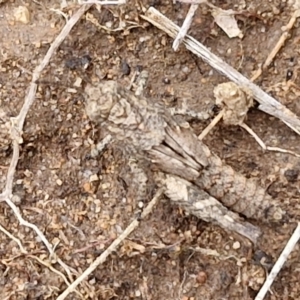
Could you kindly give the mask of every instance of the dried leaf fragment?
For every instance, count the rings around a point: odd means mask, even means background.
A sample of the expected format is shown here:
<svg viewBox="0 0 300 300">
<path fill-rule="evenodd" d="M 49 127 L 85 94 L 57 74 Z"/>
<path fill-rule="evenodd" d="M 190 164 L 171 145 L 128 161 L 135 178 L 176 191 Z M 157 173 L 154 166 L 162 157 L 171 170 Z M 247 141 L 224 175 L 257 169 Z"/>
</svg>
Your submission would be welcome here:
<svg viewBox="0 0 300 300">
<path fill-rule="evenodd" d="M 24 24 L 28 24 L 30 21 L 30 14 L 28 8 L 25 6 L 20 6 L 14 10 L 14 16 L 15 20 L 20 22 Z"/>
<path fill-rule="evenodd" d="M 212 16 L 214 17 L 215 21 L 220 28 L 226 33 L 229 38 L 239 37 L 242 38 L 243 36 L 242 32 L 240 30 L 234 17 L 234 11 L 230 9 L 231 10 L 223 10 L 219 8 L 215 7 L 214 7 L 212 11 Z"/>
</svg>

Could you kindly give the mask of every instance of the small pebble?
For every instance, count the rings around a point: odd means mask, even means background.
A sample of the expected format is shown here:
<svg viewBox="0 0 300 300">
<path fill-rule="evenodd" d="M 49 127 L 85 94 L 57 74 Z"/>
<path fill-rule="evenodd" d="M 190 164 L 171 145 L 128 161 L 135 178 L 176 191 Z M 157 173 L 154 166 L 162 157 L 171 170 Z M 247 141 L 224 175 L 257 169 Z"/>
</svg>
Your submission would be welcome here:
<svg viewBox="0 0 300 300">
<path fill-rule="evenodd" d="M 90 182 L 98 181 L 99 179 L 98 175 L 96 174 L 94 174 L 90 176 Z"/>
<path fill-rule="evenodd" d="M 15 20 L 20 22 L 24 24 L 28 24 L 30 21 L 30 15 L 29 11 L 26 6 L 20 6 L 14 10 L 14 16 Z"/>
<path fill-rule="evenodd" d="M 240 242 L 237 241 L 233 243 L 232 248 L 235 250 L 239 249 L 241 245 L 240 246 Z"/>
<path fill-rule="evenodd" d="M 57 185 L 61 186 L 63 182 L 61 181 L 63 180 L 57 179 L 56 181 Z"/>
<path fill-rule="evenodd" d="M 78 77 L 77 77 L 73 85 L 75 87 L 81 87 L 82 83 L 82 78 Z"/>
<path fill-rule="evenodd" d="M 106 189 L 110 187 L 110 183 L 103 183 L 101 186 L 102 189 Z"/>
<path fill-rule="evenodd" d="M 163 83 L 166 84 L 170 84 L 171 80 L 170 82 L 170 79 L 165 77 L 164 79 L 163 77 Z"/>
</svg>

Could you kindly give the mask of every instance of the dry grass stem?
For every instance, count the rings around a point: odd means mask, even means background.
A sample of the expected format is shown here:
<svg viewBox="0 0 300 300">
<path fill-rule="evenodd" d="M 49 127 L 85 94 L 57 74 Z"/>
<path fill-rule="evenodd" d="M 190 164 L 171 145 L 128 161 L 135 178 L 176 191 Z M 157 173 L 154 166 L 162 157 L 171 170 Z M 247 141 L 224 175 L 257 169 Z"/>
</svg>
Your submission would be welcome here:
<svg viewBox="0 0 300 300">
<path fill-rule="evenodd" d="M 198 137 L 200 140 L 203 140 L 207 134 L 211 131 L 222 118 L 224 114 L 225 110 L 226 109 L 222 109 L 219 113 L 211 122 L 201 133 Z"/>
<path fill-rule="evenodd" d="M 262 67 L 255 71 L 254 75 L 251 77 L 251 81 L 253 81 L 254 82 L 262 73 L 271 63 L 284 44 L 286 40 L 289 36 L 288 32 L 284 32 L 281 36 L 277 43 L 268 56 Z"/>
<path fill-rule="evenodd" d="M 51 259 L 55 258 L 55 254 L 52 245 L 50 244 L 45 236 L 37 226 L 23 219 L 17 206 L 11 201 L 14 175 L 19 158 L 19 143 L 23 141 L 21 136 L 25 119 L 29 110 L 34 102 L 37 88 L 37 83 L 36 83 L 45 67 L 47 66 L 52 56 L 81 17 L 91 6 L 91 4 L 80 7 L 78 11 L 74 14 L 66 24 L 60 33 L 51 45 L 41 63 L 35 69 L 32 75 L 32 79 L 28 94 L 27 94 L 23 105 L 18 116 L 14 118 L 11 118 L 11 134 L 13 146 L 13 154 L 7 175 L 5 189 L 0 195 L 0 201 L 5 201 L 10 206 L 21 225 L 28 227 L 34 230 L 49 251 Z M 71 273 L 68 267 L 58 258 L 54 259 L 64 268 L 71 280 Z"/>
<path fill-rule="evenodd" d="M 285 153 L 293 155 L 297 157 L 300 157 L 300 155 L 292 151 L 276 147 L 270 147 L 265 145 L 265 144 L 257 135 L 247 124 L 243 123 L 239 125 L 239 126 L 245 129 L 256 141 L 261 147 L 264 150 L 272 151 L 277 152 Z"/>
<path fill-rule="evenodd" d="M 15 237 L 4 228 L 3 229 L 2 225 L 0 225 L 0 230 L 5 234 L 11 239 L 17 243 L 20 249 L 23 254 L 27 254 L 28 253 L 24 247 L 23 246 L 21 242 L 18 238 Z"/>
<path fill-rule="evenodd" d="M 300 14 L 300 10 L 297 6 L 300 4 L 295 3 L 296 10 L 294 12 L 288 24 L 287 25 L 282 27 L 282 31 L 288 31 L 292 29 L 297 19 L 298 17 L 299 19 Z M 296 0 L 295 2 L 297 2 Z"/>
<path fill-rule="evenodd" d="M 300 223 L 298 223 L 297 227 L 294 232 L 280 256 L 271 271 L 256 297 L 255 300 L 262 300 L 266 297 L 265 296 L 269 290 L 274 280 L 281 269 L 285 262 L 297 243 L 300 237 Z"/>
<path fill-rule="evenodd" d="M 187 48 L 205 61 L 215 69 L 229 78 L 229 79 L 242 87 L 245 87 L 252 91 L 254 97 L 260 104 L 258 108 L 267 113 L 280 119 L 296 132 L 300 135 L 300 119 L 293 113 L 283 105 L 266 93 L 260 88 L 236 70 L 210 51 L 204 46 L 196 40 L 187 34 L 183 41 Z M 174 39 L 179 32 L 180 28 L 170 20 L 154 8 L 150 7 L 146 12 L 145 15 L 141 15 L 141 17 L 165 32 Z"/>
<path fill-rule="evenodd" d="M 64 274 L 57 270 L 53 267 L 52 266 L 50 262 L 46 262 L 40 259 L 36 256 L 30 255 L 28 255 L 28 257 L 34 259 L 39 263 L 44 266 L 48 268 L 54 273 L 58 275 L 63 279 L 67 286 L 71 285 L 70 284 L 70 283 L 67 279 Z M 76 290 L 74 292 L 78 295 L 83 299 L 84 298 L 82 294 Z"/>
<path fill-rule="evenodd" d="M 300 158 L 300 155 L 295 152 L 294 152 L 290 150 L 284 149 L 277 147 L 266 146 L 266 148 L 268 151 L 272 151 L 284 153 L 290 154 Z"/>
<path fill-rule="evenodd" d="M 190 7 L 185 19 L 182 26 L 179 31 L 173 43 L 173 47 L 174 51 L 177 51 L 180 44 L 184 38 L 191 25 L 193 18 L 194 15 L 199 5 L 197 4 L 192 4 Z"/>
<path fill-rule="evenodd" d="M 275 46 L 272 50 L 261 68 L 257 70 L 251 79 L 251 81 L 255 81 L 262 73 L 267 67 L 269 67 L 272 62 L 282 47 L 284 46 L 285 42 L 289 37 L 289 32 L 293 27 L 297 19 L 300 15 L 300 9 L 297 9 L 293 14 L 288 24 L 287 25 L 282 27 L 283 32 Z"/>
<path fill-rule="evenodd" d="M 256 134 L 247 124 L 243 123 L 239 125 L 246 130 L 256 141 L 261 147 L 264 150 L 268 149 L 267 148 L 265 144 Z"/>
<path fill-rule="evenodd" d="M 63 300 L 88 276 L 101 264 L 103 263 L 112 252 L 116 250 L 116 249 L 120 244 L 125 239 L 136 229 L 139 224 L 139 220 L 135 219 L 123 232 L 95 261 L 68 287 L 56 300 Z M 165 189 L 161 188 L 156 193 L 152 200 L 149 203 L 141 215 L 141 219 L 145 218 L 149 214 L 152 212 L 153 208 L 159 200 Z"/>
</svg>

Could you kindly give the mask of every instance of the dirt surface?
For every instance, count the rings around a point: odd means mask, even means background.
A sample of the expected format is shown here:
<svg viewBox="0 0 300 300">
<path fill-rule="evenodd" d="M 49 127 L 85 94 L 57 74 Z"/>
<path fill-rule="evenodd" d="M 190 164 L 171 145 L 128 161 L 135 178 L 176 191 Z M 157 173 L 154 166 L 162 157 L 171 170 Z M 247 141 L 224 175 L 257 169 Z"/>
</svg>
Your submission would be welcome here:
<svg viewBox="0 0 300 300">
<path fill-rule="evenodd" d="M 92 8 L 78 23 L 56 53 L 41 77 L 34 105 L 27 116 L 13 191 L 13 199 L 25 219 L 37 225 L 56 249 L 56 253 L 72 270 L 74 279 L 86 269 L 130 223 L 153 196 L 156 188 L 149 183 L 149 199 L 136 200 L 134 189 L 130 185 L 130 165 L 121 148 L 111 144 L 97 159 L 90 156 L 91 149 L 103 136 L 100 128 L 96 128 L 85 115 L 82 92 L 87 81 L 114 79 L 125 85 L 129 84 L 135 70 L 142 68 L 149 71 L 150 77 L 146 95 L 168 107 L 187 105 L 191 110 L 200 111 L 214 106 L 213 87 L 227 80 L 183 47 L 176 54 L 171 48 L 172 40 L 163 33 L 138 17 L 144 7 L 153 6 L 181 26 L 189 5 L 162 0 L 153 0 L 146 3 L 130 1 L 122 7 Z M 187 215 L 164 198 L 150 216 L 141 222 L 139 228 L 77 289 L 87 299 L 170 299 L 190 300 L 253 299 L 269 271 L 287 242 L 300 215 L 300 159 L 287 154 L 262 151 L 252 137 L 241 128 L 220 123 L 205 139 L 206 144 L 227 163 L 246 176 L 255 178 L 275 198 L 280 200 L 289 217 L 278 227 L 249 220 L 263 231 L 263 237 L 255 248 L 245 239 Z M 62 0 L 33 1 L 10 0 L 0 4 L 0 104 L 8 116 L 16 116 L 22 106 L 31 79 L 30 75 L 66 22 L 59 12 Z M 241 11 L 236 17 L 245 38 L 230 39 L 213 21 L 211 14 L 204 5 L 198 9 L 189 33 L 246 76 L 250 78 L 273 48 L 281 34 L 281 27 L 287 23 L 294 8 L 286 1 L 255 1 L 212 1 L 220 8 Z M 1 299 L 55 299 L 67 287 L 62 277 L 37 261 L 34 256 L 47 262 L 48 253 L 44 245 L 32 230 L 19 224 L 12 211 L 5 203 L 0 203 L 0 224 L 21 241 L 30 254 L 22 255 L 16 243 L 1 231 L 0 236 L 0 281 Z M 289 39 L 272 64 L 256 82 L 300 117 L 300 107 L 297 73 L 299 56 L 299 24 L 297 21 Z M 300 152 L 300 137 L 278 120 L 259 111 L 254 107 L 249 113 L 246 122 L 262 139 L 266 144 Z M 300 251 L 297 245 L 277 278 L 267 299 L 300 299 Z M 1 147 L 0 164 L 0 189 L 5 187 L 6 174 L 12 153 L 9 147 Z M 29 13 L 28 24 L 14 20 L 15 8 L 26 6 Z M 188 119 L 198 135 L 211 120 L 204 122 Z M 73 14 L 79 7 L 67 1 L 69 5 L 61 10 L 67 15 Z M 291 73 L 294 86 L 288 86 L 287 78 Z M 73 293 L 66 299 L 81 299 L 78 294 Z M 55 268 L 65 273 L 58 264 L 53 264 Z"/>
</svg>

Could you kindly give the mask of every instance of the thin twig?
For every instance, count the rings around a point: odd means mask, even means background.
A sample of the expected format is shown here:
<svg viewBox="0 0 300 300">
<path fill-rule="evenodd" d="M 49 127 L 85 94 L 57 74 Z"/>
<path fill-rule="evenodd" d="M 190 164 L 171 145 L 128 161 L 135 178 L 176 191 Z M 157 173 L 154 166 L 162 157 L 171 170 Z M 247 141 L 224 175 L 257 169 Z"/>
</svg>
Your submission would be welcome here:
<svg viewBox="0 0 300 300">
<path fill-rule="evenodd" d="M 78 11 L 71 17 L 50 47 L 42 61 L 35 69 L 32 75 L 32 78 L 28 94 L 26 95 L 24 103 L 18 116 L 14 118 L 11 118 L 12 125 L 11 126 L 11 134 L 13 146 L 13 155 L 7 174 L 5 189 L 0 195 L 0 201 L 5 201 L 10 207 L 12 209 L 20 224 L 33 229 L 47 248 L 50 254 L 51 259 L 55 259 L 55 254 L 52 246 L 48 241 L 45 236 L 37 226 L 23 219 L 17 206 L 11 201 L 12 193 L 13 181 L 19 157 L 19 144 L 22 140 L 21 134 L 23 129 L 24 122 L 28 112 L 34 102 L 37 88 L 37 83 L 36 83 L 45 67 L 47 66 L 52 56 L 81 17 L 91 6 L 91 3 L 80 7 Z M 56 256 L 56 261 L 65 269 L 71 281 L 72 281 L 71 273 L 67 265 L 58 258 Z"/>
<path fill-rule="evenodd" d="M 286 40 L 289 36 L 289 34 L 288 32 L 284 32 L 279 39 L 277 43 L 268 56 L 262 67 L 255 71 L 254 75 L 251 77 L 251 81 L 255 81 L 262 73 L 272 62 L 284 44 Z"/>
<path fill-rule="evenodd" d="M 191 25 L 193 18 L 194 15 L 199 5 L 197 4 L 192 4 L 190 7 L 185 19 L 182 26 L 179 31 L 173 43 L 173 47 L 174 51 L 177 51 L 180 44 L 184 38 Z"/>
<path fill-rule="evenodd" d="M 101 264 L 103 263 L 112 252 L 116 250 L 116 249 L 124 239 L 136 229 L 139 224 L 139 220 L 135 219 L 123 232 L 93 263 L 69 286 L 56 300 L 63 300 L 88 276 Z M 151 213 L 153 208 L 156 204 L 163 193 L 164 189 L 162 188 L 157 191 L 155 195 L 144 210 L 140 218 L 143 219 L 150 213 Z"/>
<path fill-rule="evenodd" d="M 222 118 L 225 112 L 225 109 L 222 109 L 219 113 L 211 122 L 201 133 L 198 137 L 200 140 L 203 140 L 205 137 L 212 129 Z"/>
<path fill-rule="evenodd" d="M 36 256 L 32 255 L 28 255 L 28 257 L 34 259 L 40 263 L 42 265 L 48 268 L 54 273 L 58 275 L 63 279 L 67 286 L 71 285 L 70 284 L 70 283 L 67 279 L 64 274 L 57 270 L 52 266 L 50 262 L 48 262 L 48 263 L 42 260 Z M 83 295 L 81 293 L 76 290 L 74 292 L 78 295 L 83 299 Z"/>
<path fill-rule="evenodd" d="M 247 124 L 243 123 L 239 125 L 241 126 L 240 127 L 244 128 L 256 141 L 264 151 L 265 149 L 266 151 L 267 147 L 265 144 L 256 134 Z"/>
<path fill-rule="evenodd" d="M 18 238 L 15 237 L 10 233 L 3 227 L 2 226 L 1 224 L 0 226 L 0 230 L 4 233 L 11 239 L 17 243 L 22 253 L 26 254 L 28 253 L 24 247 L 23 246 L 21 242 Z"/>
<path fill-rule="evenodd" d="M 261 147 L 264 150 L 272 151 L 276 152 L 287 153 L 293 155 L 297 157 L 300 157 L 300 155 L 290 150 L 284 149 L 278 147 L 274 147 L 266 146 L 265 144 L 257 135 L 247 124 L 243 123 L 242 122 L 239 126 L 245 129 L 256 141 Z"/>
<path fill-rule="evenodd" d="M 251 81 L 255 81 L 262 73 L 262 71 L 269 67 L 272 62 L 285 43 L 289 36 L 289 32 L 292 28 L 297 19 L 300 15 L 300 9 L 296 9 L 287 25 L 282 27 L 283 32 L 275 46 L 269 54 L 262 67 L 255 72 L 255 73 L 251 79 Z"/>
<path fill-rule="evenodd" d="M 14 126 L 18 133 L 22 132 L 25 119 L 30 108 L 34 102 L 37 88 L 37 82 L 41 74 L 44 69 L 48 64 L 52 56 L 64 40 L 74 26 L 81 17 L 91 6 L 91 4 L 81 7 L 70 19 L 65 25 L 60 33 L 50 47 L 42 61 L 35 69 L 32 75 L 32 80 L 30 86 L 29 91 L 25 98 L 25 101 L 18 116 L 13 119 Z M 19 145 L 17 141 L 13 141 L 13 155 L 9 169 L 7 175 L 6 186 L 4 192 L 0 196 L 0 201 L 6 200 L 11 196 L 14 176 L 19 157 Z"/>
<path fill-rule="evenodd" d="M 295 156 L 299 158 L 300 156 L 300 155 L 295 152 L 290 150 L 284 149 L 278 147 L 266 146 L 266 149 L 269 151 L 271 151 L 285 153 L 290 154 Z"/>
<path fill-rule="evenodd" d="M 80 7 L 76 13 L 72 16 L 68 22 L 67 22 L 62 30 L 50 47 L 42 61 L 40 65 L 36 67 L 33 73 L 32 81 L 31 82 L 30 89 L 25 99 L 25 102 L 17 118 L 18 122 L 18 128 L 21 133 L 23 126 L 27 114 L 29 110 L 35 99 L 35 95 L 37 87 L 36 81 L 38 80 L 41 74 L 44 69 L 48 64 L 51 58 L 61 44 L 65 39 L 81 17 L 93 4 L 88 4 Z"/>
<path fill-rule="evenodd" d="M 261 288 L 255 299 L 256 300 L 263 300 L 266 294 L 269 290 L 274 280 L 284 264 L 292 250 L 293 250 L 300 237 L 300 223 L 298 223 L 297 227 L 294 232 L 283 251 L 272 269 L 265 282 Z"/>
<path fill-rule="evenodd" d="M 232 81 L 243 87 L 248 88 L 252 93 L 254 97 L 260 104 L 258 108 L 267 113 L 278 118 L 288 125 L 293 130 L 300 135 L 300 119 L 293 113 L 283 105 L 277 101 L 248 79 L 236 70 L 210 51 L 203 45 L 187 34 L 183 41 L 187 48 L 208 63 L 212 67 L 226 76 Z M 145 15 L 141 15 L 141 17 L 165 32 L 174 39 L 176 37 L 180 28 L 170 20 L 154 8 L 150 7 L 146 12 Z"/>
</svg>

